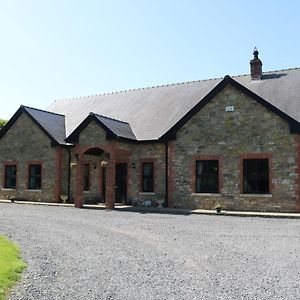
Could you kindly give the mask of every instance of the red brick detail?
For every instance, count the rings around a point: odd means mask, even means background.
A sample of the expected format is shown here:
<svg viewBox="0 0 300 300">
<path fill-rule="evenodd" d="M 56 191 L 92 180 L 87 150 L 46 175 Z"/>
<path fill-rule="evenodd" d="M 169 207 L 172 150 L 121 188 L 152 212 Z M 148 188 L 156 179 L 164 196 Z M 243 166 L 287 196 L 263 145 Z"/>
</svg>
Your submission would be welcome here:
<svg viewBox="0 0 300 300">
<path fill-rule="evenodd" d="M 25 177 L 26 175 L 25 185 L 26 183 L 25 189 L 28 189 L 29 183 L 29 166 L 32 165 L 41 165 L 41 191 L 43 188 L 44 174 L 43 165 L 44 161 L 40 160 L 34 160 L 30 161 L 27 161 L 26 164 L 26 170 Z"/>
<path fill-rule="evenodd" d="M 113 209 L 115 205 L 115 177 L 116 165 L 116 161 L 113 155 L 110 154 L 110 158 L 108 162 L 107 171 L 107 176 L 106 181 L 107 179 L 106 186 L 106 197 L 105 201 L 106 205 L 106 209 Z"/>
<path fill-rule="evenodd" d="M 6 166 L 16 166 L 16 186 L 15 190 L 19 189 L 18 188 L 18 162 L 16 161 L 4 161 L 3 164 L 3 173 L 1 183 L 2 181 L 2 187 L 5 187 L 6 168 Z"/>
<path fill-rule="evenodd" d="M 296 172 L 297 176 L 295 181 L 296 195 L 296 208 L 300 213 L 300 135 L 297 135 L 295 138 L 297 150 L 296 165 Z"/>
<path fill-rule="evenodd" d="M 168 168 L 167 172 L 168 188 L 168 198 L 167 200 L 168 208 L 172 208 L 173 204 L 174 190 L 174 168 L 175 154 L 175 150 L 174 143 L 175 142 L 172 141 L 168 142 Z"/>
<path fill-rule="evenodd" d="M 199 160 L 218 160 L 218 178 L 219 184 L 218 189 L 218 193 L 221 193 L 221 191 L 223 187 L 223 183 L 222 168 L 223 168 L 222 161 L 222 156 L 218 155 L 194 155 L 192 161 L 192 192 L 195 193 L 196 191 L 196 161 Z"/>
<path fill-rule="evenodd" d="M 116 157 L 118 157 L 120 162 L 127 161 L 128 166 L 128 157 L 133 152 L 126 150 L 117 148 L 115 142 L 111 142 L 108 144 L 90 145 L 86 145 L 82 146 L 78 144 L 75 146 L 74 153 L 76 155 L 78 155 L 78 164 L 76 168 L 75 191 L 75 201 L 74 199 L 75 207 L 79 208 L 83 206 L 83 163 L 84 153 L 88 151 L 89 149 L 94 148 L 102 149 L 104 151 L 109 154 L 108 164 L 106 172 L 106 191 L 105 200 L 107 209 L 113 209 L 115 204 L 115 181 Z M 100 172 L 100 184 L 99 182 L 100 192 L 102 189 L 102 175 L 101 168 L 99 168 Z M 128 167 L 128 173 L 129 171 L 129 165 Z M 127 181 L 129 181 L 129 176 Z M 129 194 L 129 188 L 128 191 Z"/>
<path fill-rule="evenodd" d="M 83 171 L 83 154 L 81 153 L 82 154 L 78 154 L 78 160 L 76 168 L 75 188 L 75 195 L 74 204 L 76 208 L 82 208 L 83 206 L 83 175 L 82 177 Z"/>
<path fill-rule="evenodd" d="M 265 153 L 261 152 L 263 153 L 247 153 L 240 155 L 239 168 L 240 174 L 239 172 L 239 176 L 240 186 L 239 184 L 240 190 L 240 194 L 243 194 L 244 189 L 243 182 L 244 182 L 243 177 L 243 160 L 246 159 L 268 159 L 269 163 L 269 193 L 271 194 L 274 188 L 273 179 L 273 172 L 272 153 Z"/>
<path fill-rule="evenodd" d="M 61 158 L 61 154 L 62 156 L 61 150 L 61 146 L 59 146 L 56 148 L 55 165 L 55 178 L 54 197 L 54 201 L 56 202 L 60 202 L 61 188 L 61 163 L 62 165 Z"/>
<path fill-rule="evenodd" d="M 143 163 L 153 163 L 153 192 L 155 192 L 156 188 L 156 182 L 155 177 L 157 166 L 157 160 L 156 158 L 146 157 L 144 158 L 140 158 L 139 161 L 138 173 L 139 183 L 139 188 L 140 192 L 143 192 L 143 176 L 142 178 L 143 173 L 142 166 L 143 168 Z"/>
</svg>

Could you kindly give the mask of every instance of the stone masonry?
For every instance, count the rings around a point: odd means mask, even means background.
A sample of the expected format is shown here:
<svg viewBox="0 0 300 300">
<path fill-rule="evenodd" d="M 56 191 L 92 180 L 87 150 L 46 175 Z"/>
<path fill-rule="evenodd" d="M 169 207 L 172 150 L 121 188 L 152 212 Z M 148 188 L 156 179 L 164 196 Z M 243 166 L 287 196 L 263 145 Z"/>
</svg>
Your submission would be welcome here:
<svg viewBox="0 0 300 300">
<path fill-rule="evenodd" d="M 2 163 L 0 184 L 1 182 L 0 197 L 3 199 L 9 199 L 12 195 L 17 199 L 30 200 L 35 201 L 54 202 L 58 200 L 55 197 L 55 180 L 56 176 L 55 172 L 56 156 L 56 148 L 51 146 L 51 141 L 39 127 L 26 115 L 23 113 L 6 134 L 2 137 L 0 145 L 0 160 Z M 28 190 L 27 186 L 28 182 L 28 163 L 42 163 L 42 186 L 41 190 Z M 17 186 L 16 190 L 8 189 L 3 188 L 4 184 L 4 175 L 5 169 L 4 164 L 13 163 L 17 165 Z"/>
<path fill-rule="evenodd" d="M 296 189 L 295 182 L 297 178 L 296 166 L 297 152 L 295 135 L 290 134 L 289 126 L 285 121 L 257 102 L 228 84 L 224 89 L 207 104 L 177 132 L 177 138 L 174 144 L 173 173 L 174 177 L 173 206 L 178 207 L 186 207 L 212 209 L 216 204 L 220 204 L 226 209 L 272 211 L 297 211 Z M 241 188 L 242 178 L 242 158 L 269 158 L 271 189 L 270 195 L 244 195 Z M 198 194 L 194 192 L 195 160 L 202 157 L 219 159 L 220 185 L 220 194 Z M 234 111 L 226 112 L 227 106 L 234 106 Z"/>
</svg>

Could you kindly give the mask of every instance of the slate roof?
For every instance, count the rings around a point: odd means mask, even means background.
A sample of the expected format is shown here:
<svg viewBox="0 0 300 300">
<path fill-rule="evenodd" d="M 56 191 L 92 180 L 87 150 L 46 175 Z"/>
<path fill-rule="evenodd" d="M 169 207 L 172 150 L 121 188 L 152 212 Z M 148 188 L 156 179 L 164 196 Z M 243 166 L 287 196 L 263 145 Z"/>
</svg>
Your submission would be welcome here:
<svg viewBox="0 0 300 300">
<path fill-rule="evenodd" d="M 60 144 L 65 144 L 66 135 L 65 124 L 65 116 L 63 115 L 51 112 L 33 108 L 29 107 L 23 106 L 24 110 L 26 110 L 40 125 L 42 127 L 47 131 L 52 138 Z"/>
<path fill-rule="evenodd" d="M 70 99 L 56 101 L 49 106 L 48 111 L 57 112 L 66 116 L 66 135 L 68 136 L 86 117 L 91 111 L 97 114 L 107 116 L 105 122 L 111 118 L 124 121 L 128 124 L 130 124 L 131 130 L 137 140 L 156 140 L 162 136 L 222 81 L 222 77 L 217 79 L 195 81 L 169 85 L 106 94 Z M 264 72 L 262 80 L 251 80 L 250 75 L 232 76 L 233 79 L 297 121 L 300 122 L 300 68 Z"/>
<path fill-rule="evenodd" d="M 22 105 L 18 110 L 3 128 L 0 134 L 0 138 L 5 134 L 22 113 L 26 113 L 42 130 L 50 139 L 54 144 L 66 144 L 65 116 L 60 114 L 55 113 L 38 109 L 25 106 Z"/>
<path fill-rule="evenodd" d="M 127 139 L 136 140 L 136 138 L 129 124 L 126 122 L 114 119 L 104 116 L 92 113 L 100 122 L 118 137 L 126 138 Z"/>
</svg>

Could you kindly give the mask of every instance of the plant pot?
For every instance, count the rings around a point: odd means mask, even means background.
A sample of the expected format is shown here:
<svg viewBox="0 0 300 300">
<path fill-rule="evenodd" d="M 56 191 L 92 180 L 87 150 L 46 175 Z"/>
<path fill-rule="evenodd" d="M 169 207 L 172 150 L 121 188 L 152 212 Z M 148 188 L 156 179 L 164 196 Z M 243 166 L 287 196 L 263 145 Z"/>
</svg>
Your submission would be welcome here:
<svg viewBox="0 0 300 300">
<path fill-rule="evenodd" d="M 220 213 L 222 208 L 221 207 L 217 207 L 216 210 L 217 213 Z"/>
</svg>

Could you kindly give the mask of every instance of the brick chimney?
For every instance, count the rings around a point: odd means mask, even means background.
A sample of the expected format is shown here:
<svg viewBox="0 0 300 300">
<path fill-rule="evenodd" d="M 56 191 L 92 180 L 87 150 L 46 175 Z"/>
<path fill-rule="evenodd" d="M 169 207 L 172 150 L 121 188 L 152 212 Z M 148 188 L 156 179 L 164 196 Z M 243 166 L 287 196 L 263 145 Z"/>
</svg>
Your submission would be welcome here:
<svg viewBox="0 0 300 300">
<path fill-rule="evenodd" d="M 262 79 L 262 63 L 260 59 L 258 57 L 259 52 L 258 51 L 256 47 L 255 47 L 253 52 L 254 58 L 250 61 L 251 75 L 251 79 L 254 80 L 258 80 Z"/>
</svg>

